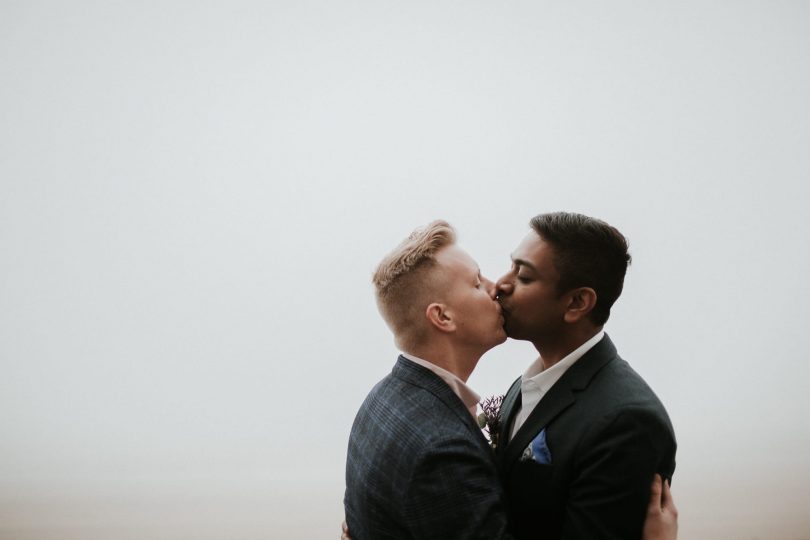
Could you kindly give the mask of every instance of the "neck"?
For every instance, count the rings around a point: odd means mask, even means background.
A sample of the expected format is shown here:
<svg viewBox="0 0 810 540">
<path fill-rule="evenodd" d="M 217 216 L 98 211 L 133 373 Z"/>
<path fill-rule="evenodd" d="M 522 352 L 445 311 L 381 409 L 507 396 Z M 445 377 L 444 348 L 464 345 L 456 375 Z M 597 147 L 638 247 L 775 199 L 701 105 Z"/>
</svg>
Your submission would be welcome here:
<svg viewBox="0 0 810 540">
<path fill-rule="evenodd" d="M 583 327 L 578 327 L 568 328 L 566 332 L 560 332 L 552 337 L 532 342 L 542 358 L 544 369 L 550 368 L 597 334 L 602 330 L 602 326 L 595 327 L 591 325 Z"/>
<path fill-rule="evenodd" d="M 470 351 L 462 350 L 448 341 L 435 341 L 412 347 L 407 352 L 422 359 L 426 360 L 454 374 L 466 383 L 468 379 L 481 357 L 483 353 L 477 353 Z"/>
</svg>

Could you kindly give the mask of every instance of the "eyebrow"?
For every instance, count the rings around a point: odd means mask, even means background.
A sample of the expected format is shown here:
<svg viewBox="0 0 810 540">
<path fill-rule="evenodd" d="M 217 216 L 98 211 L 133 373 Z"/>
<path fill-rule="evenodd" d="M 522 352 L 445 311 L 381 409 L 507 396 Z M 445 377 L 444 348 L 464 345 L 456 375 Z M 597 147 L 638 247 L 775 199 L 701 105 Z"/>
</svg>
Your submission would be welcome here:
<svg viewBox="0 0 810 540">
<path fill-rule="evenodd" d="M 524 266 L 536 272 L 538 272 L 537 271 L 536 267 L 527 261 L 522 259 L 516 258 L 513 255 L 511 258 L 513 263 L 520 266 Z"/>
</svg>

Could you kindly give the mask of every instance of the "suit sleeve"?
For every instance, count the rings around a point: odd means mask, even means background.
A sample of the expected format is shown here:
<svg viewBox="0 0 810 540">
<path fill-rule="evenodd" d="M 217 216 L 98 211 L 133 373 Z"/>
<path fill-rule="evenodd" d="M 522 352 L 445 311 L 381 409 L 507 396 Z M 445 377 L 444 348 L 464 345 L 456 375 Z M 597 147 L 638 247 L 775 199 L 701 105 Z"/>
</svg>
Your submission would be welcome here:
<svg viewBox="0 0 810 540">
<path fill-rule="evenodd" d="M 404 514 L 411 537 L 421 540 L 479 540 L 513 539 L 507 532 L 507 519 L 502 488 L 493 462 L 471 440 L 455 439 L 441 442 L 423 453 L 419 458 L 405 495 Z"/>
<path fill-rule="evenodd" d="M 563 526 L 562 539 L 641 539 L 653 475 L 657 472 L 667 478 L 671 477 L 674 467 L 675 444 L 671 432 L 663 421 L 649 410 L 625 409 L 618 413 L 605 417 L 580 444 L 580 455 L 575 464 L 576 474 L 570 488 Z"/>
</svg>

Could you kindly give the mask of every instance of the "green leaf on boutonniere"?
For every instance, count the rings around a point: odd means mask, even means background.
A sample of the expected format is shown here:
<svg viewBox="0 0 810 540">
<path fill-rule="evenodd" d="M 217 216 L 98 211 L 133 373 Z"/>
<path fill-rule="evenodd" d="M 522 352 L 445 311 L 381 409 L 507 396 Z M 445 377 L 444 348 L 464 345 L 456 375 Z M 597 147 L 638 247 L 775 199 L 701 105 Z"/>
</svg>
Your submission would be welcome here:
<svg viewBox="0 0 810 540">
<path fill-rule="evenodd" d="M 487 398 L 480 402 L 482 411 L 478 416 L 478 424 L 494 451 L 497 447 L 501 424 L 500 409 L 505 395 L 498 395 Z"/>
</svg>

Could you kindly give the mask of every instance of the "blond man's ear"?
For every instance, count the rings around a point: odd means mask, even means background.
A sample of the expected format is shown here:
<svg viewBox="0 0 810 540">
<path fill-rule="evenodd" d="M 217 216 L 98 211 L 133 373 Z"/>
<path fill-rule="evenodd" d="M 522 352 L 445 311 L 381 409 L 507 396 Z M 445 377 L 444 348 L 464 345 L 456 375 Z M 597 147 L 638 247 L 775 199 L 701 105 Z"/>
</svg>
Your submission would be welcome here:
<svg viewBox="0 0 810 540">
<path fill-rule="evenodd" d="M 428 322 L 433 328 L 443 332 L 451 332 L 456 329 L 455 322 L 449 309 L 445 304 L 439 303 L 431 303 L 426 307 L 425 315 Z"/>
</svg>

